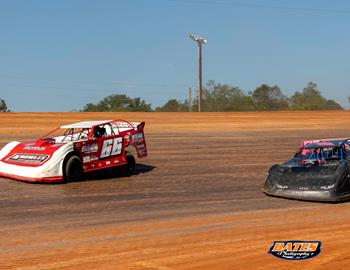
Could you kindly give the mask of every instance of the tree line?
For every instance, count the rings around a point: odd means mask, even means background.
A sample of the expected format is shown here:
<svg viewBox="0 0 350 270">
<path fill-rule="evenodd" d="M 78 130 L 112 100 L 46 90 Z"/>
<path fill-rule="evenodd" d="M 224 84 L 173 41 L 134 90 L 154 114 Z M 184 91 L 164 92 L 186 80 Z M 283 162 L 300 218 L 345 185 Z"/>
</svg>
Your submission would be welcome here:
<svg viewBox="0 0 350 270">
<path fill-rule="evenodd" d="M 301 91 L 296 91 L 292 96 L 287 97 L 277 85 L 271 86 L 264 84 L 257 87 L 254 91 L 249 91 L 246 95 L 239 87 L 235 87 L 225 84 L 221 84 L 214 81 L 209 81 L 205 86 L 203 90 L 202 106 L 204 111 L 211 112 L 248 111 L 271 111 L 304 110 L 343 110 L 342 106 L 333 100 L 323 97 L 316 84 L 311 82 Z M 162 106 L 156 108 L 156 111 L 190 111 L 188 110 L 196 111 L 198 107 L 197 100 L 194 100 L 193 104 L 189 104 L 189 100 L 181 101 L 174 99 L 170 99 Z"/>
<path fill-rule="evenodd" d="M 304 110 L 343 110 L 342 106 L 333 100 L 325 98 L 321 93 L 316 84 L 311 82 L 301 91 L 296 91 L 292 96 L 287 97 L 277 85 L 271 86 L 264 84 L 257 87 L 254 91 L 249 91 L 246 95 L 239 87 L 235 87 L 225 84 L 221 84 L 211 80 L 207 82 L 203 90 L 202 105 L 203 111 L 212 112 L 247 111 L 271 111 Z M 138 111 L 147 112 L 153 111 L 166 112 L 175 112 L 198 111 L 198 101 L 196 98 L 192 103 L 187 99 L 183 101 L 175 99 L 168 100 L 164 105 L 157 107 L 153 110 L 150 104 L 139 98 L 131 98 L 125 95 L 111 95 L 103 99 L 95 104 L 91 103 L 86 104 L 81 111 L 89 112 L 106 111 L 113 111 L 134 112 Z"/>
<path fill-rule="evenodd" d="M 314 82 L 309 82 L 305 88 L 301 91 L 297 91 L 288 98 L 276 84 L 272 86 L 265 84 L 260 85 L 254 90 L 246 93 L 239 88 L 225 84 L 216 83 L 215 81 L 211 80 L 206 83 L 203 89 L 202 105 L 203 111 L 212 112 L 251 111 L 277 111 L 300 110 L 343 110 L 342 106 L 335 101 L 324 97 Z M 175 99 L 170 99 L 163 105 L 153 109 L 150 104 L 138 97 L 134 99 L 123 94 L 114 94 L 106 97 L 96 103 L 88 103 L 79 111 L 86 112 L 149 112 L 153 111 L 166 112 L 173 112 L 198 111 L 198 100 L 194 99 L 192 103 L 187 99 L 183 101 Z M 5 101 L 0 98 L 0 111 L 9 111 Z"/>
</svg>

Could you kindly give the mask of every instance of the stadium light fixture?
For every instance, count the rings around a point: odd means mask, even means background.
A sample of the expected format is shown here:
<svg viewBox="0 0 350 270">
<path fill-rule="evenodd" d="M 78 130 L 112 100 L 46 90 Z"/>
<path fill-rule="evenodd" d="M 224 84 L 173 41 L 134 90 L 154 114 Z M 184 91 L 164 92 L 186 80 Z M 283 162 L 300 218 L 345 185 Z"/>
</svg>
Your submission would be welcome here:
<svg viewBox="0 0 350 270">
<path fill-rule="evenodd" d="M 202 110 L 202 45 L 207 43 L 207 40 L 197 35 L 190 34 L 189 36 L 193 41 L 197 42 L 198 46 L 198 111 L 201 112 Z"/>
</svg>

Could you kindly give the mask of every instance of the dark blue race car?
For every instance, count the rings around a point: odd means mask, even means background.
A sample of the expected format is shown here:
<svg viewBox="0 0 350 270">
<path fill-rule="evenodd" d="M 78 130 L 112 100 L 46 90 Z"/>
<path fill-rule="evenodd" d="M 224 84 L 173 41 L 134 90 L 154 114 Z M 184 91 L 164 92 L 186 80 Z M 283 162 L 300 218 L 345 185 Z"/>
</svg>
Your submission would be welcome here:
<svg viewBox="0 0 350 270">
<path fill-rule="evenodd" d="M 262 187 L 262 191 L 268 195 L 295 199 L 316 201 L 335 202 L 350 200 L 350 139 L 329 139 L 324 140 L 304 141 L 292 159 L 280 165 L 276 164 L 269 169 L 266 180 Z"/>
</svg>

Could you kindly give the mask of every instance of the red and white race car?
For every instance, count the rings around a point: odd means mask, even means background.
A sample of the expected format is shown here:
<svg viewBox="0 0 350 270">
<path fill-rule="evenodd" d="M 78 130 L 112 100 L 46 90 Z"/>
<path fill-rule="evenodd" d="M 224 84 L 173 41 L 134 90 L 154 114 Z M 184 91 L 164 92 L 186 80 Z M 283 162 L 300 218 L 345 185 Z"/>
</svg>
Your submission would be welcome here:
<svg viewBox="0 0 350 270">
<path fill-rule="evenodd" d="M 35 182 L 56 182 L 73 181 L 81 178 L 82 174 L 90 171 L 113 167 L 120 166 L 125 174 L 130 175 L 135 171 L 136 164 L 134 156 L 125 149 L 129 146 L 134 146 L 138 157 L 142 158 L 147 156 L 147 151 L 144 133 L 145 122 L 128 122 L 124 120 L 107 120 L 103 121 L 86 121 L 62 126 L 34 141 L 20 143 L 16 141 L 8 143 L 0 152 L 0 176 L 24 181 Z"/>
</svg>

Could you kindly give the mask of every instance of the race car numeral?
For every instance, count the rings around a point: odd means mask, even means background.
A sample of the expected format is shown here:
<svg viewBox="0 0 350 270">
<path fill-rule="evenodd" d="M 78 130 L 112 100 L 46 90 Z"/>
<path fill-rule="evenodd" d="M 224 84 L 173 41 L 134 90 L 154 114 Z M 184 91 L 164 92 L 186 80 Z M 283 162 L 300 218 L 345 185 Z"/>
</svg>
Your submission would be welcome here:
<svg viewBox="0 0 350 270">
<path fill-rule="evenodd" d="M 117 137 L 113 139 L 108 139 L 104 140 L 100 156 L 100 158 L 104 158 L 117 155 L 120 155 L 122 151 L 122 137 Z"/>
</svg>

